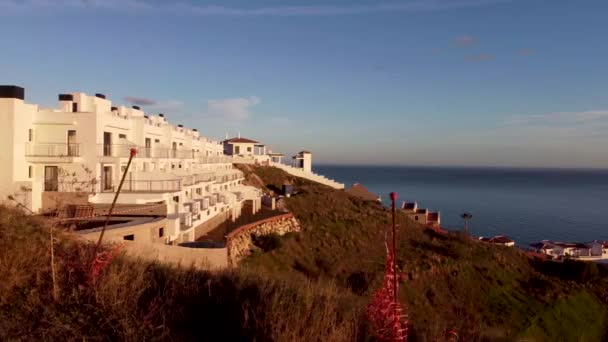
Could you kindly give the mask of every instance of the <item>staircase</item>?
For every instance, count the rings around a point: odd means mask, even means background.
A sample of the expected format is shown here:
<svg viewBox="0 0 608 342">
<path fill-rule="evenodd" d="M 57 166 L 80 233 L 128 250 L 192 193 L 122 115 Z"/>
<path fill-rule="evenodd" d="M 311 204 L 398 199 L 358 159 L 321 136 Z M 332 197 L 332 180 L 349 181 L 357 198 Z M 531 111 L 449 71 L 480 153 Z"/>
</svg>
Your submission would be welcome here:
<svg viewBox="0 0 608 342">
<path fill-rule="evenodd" d="M 339 183 L 335 181 L 324 176 L 302 170 L 302 169 L 279 163 L 271 162 L 270 164 L 271 166 L 279 168 L 292 175 L 303 178 L 322 184 L 329 186 L 335 189 L 344 189 L 345 187 L 343 183 Z"/>
</svg>

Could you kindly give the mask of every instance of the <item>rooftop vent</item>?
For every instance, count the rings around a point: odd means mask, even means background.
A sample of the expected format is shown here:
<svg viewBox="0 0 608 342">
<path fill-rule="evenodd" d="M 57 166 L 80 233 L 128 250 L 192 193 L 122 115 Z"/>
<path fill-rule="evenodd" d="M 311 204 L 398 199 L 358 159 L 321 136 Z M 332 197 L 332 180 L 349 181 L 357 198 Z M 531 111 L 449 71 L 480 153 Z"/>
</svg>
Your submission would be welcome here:
<svg viewBox="0 0 608 342">
<path fill-rule="evenodd" d="M 105 95 L 100 93 L 96 93 L 95 96 L 96 97 L 103 99 L 106 99 L 106 96 Z"/>
<path fill-rule="evenodd" d="M 24 92 L 25 94 L 24 88 L 12 85 L 0 85 L 0 98 L 11 98 L 24 100 Z"/>
<path fill-rule="evenodd" d="M 58 100 L 61 101 L 72 101 L 74 100 L 73 95 L 69 94 L 59 94 L 58 96 Z"/>
<path fill-rule="evenodd" d="M 111 111 L 117 111 L 118 109 L 118 108 L 113 106 L 112 108 L 111 106 Z"/>
<path fill-rule="evenodd" d="M 183 125 L 182 124 L 178 124 L 178 127 L 183 128 Z"/>
<path fill-rule="evenodd" d="M 160 113 L 158 115 L 159 117 L 163 117 L 164 119 L 164 114 Z"/>
<path fill-rule="evenodd" d="M 138 110 L 140 110 L 140 107 L 135 105 L 133 105 L 132 108 Z"/>
</svg>

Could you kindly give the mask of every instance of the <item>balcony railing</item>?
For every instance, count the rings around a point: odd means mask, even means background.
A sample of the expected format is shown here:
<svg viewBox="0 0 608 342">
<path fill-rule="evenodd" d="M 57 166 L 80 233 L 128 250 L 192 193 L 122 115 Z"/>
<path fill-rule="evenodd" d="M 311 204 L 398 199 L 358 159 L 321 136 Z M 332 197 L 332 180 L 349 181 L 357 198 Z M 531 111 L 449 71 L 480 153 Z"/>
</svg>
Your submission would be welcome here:
<svg viewBox="0 0 608 342">
<path fill-rule="evenodd" d="M 182 180 L 175 179 L 173 180 L 126 180 L 124 183 L 121 191 L 130 192 L 174 192 L 182 190 Z M 107 192 L 114 192 L 118 186 L 118 184 L 110 184 L 106 184 L 102 181 L 101 187 L 102 191 Z"/>
<path fill-rule="evenodd" d="M 136 158 L 163 158 L 186 159 L 195 159 L 200 157 L 201 153 L 195 151 L 182 149 L 162 148 L 143 147 L 139 146 L 123 144 L 98 144 L 98 156 L 119 157 L 127 158 L 130 154 L 130 150 L 133 148 L 137 149 Z"/>
<path fill-rule="evenodd" d="M 26 148 L 25 155 L 28 156 L 55 157 L 79 157 L 80 153 L 79 144 L 67 143 L 27 143 Z"/>
</svg>

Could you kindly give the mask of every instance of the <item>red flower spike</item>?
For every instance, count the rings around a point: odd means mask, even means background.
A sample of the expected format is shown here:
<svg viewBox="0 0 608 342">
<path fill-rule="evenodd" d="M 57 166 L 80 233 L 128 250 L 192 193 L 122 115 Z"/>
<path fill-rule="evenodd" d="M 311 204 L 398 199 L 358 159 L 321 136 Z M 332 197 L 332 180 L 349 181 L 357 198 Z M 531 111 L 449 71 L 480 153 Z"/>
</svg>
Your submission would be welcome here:
<svg viewBox="0 0 608 342">
<path fill-rule="evenodd" d="M 399 195 L 395 192 L 391 192 L 390 195 L 391 202 L 392 201 L 396 201 L 398 196 Z"/>
<path fill-rule="evenodd" d="M 135 148 L 131 148 L 130 151 L 130 155 L 131 157 L 135 157 L 137 153 L 137 149 Z"/>
</svg>

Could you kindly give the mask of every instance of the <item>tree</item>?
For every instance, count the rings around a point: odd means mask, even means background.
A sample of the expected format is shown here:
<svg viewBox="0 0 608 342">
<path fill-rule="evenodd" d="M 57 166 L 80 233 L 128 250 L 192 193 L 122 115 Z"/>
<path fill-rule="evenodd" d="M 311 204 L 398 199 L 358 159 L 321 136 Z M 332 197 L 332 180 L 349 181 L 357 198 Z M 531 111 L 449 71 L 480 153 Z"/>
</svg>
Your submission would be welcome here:
<svg viewBox="0 0 608 342">
<path fill-rule="evenodd" d="M 464 226 L 465 232 L 467 232 L 468 234 L 469 228 L 469 222 L 472 218 L 473 216 L 471 213 L 467 212 L 464 213 L 460 215 L 461 217 L 464 221 Z"/>
</svg>

